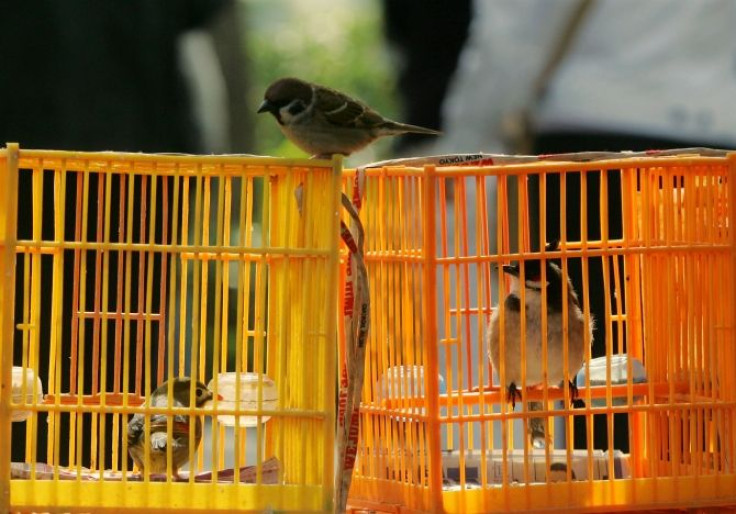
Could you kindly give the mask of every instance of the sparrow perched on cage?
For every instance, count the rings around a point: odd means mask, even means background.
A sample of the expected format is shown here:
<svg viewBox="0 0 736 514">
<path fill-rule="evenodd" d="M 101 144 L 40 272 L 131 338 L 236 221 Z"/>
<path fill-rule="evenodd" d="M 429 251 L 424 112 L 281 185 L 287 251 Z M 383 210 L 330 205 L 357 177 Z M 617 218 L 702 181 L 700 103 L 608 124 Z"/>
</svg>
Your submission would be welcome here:
<svg viewBox="0 0 736 514">
<path fill-rule="evenodd" d="M 546 288 L 547 336 L 547 385 L 563 385 L 566 380 L 571 388 L 572 399 L 577 398 L 577 388 L 570 379 L 582 365 L 585 355 L 586 332 L 588 341 L 592 341 L 593 319 L 587 325 L 576 294 L 569 277 L 565 277 L 558 266 L 547 260 L 543 262 L 537 259 L 524 261 L 525 331 L 526 386 L 536 386 L 543 383 L 542 290 Z M 505 344 L 503 359 L 508 398 L 514 407 L 517 397 L 521 398 L 518 388 L 521 384 L 521 329 L 523 321 L 521 317 L 521 265 L 503 265 L 503 271 L 511 276 L 511 288 L 503 303 Z M 500 376 L 500 310 L 497 306 L 492 315 L 487 330 L 490 360 Z M 533 446 L 539 448 L 546 444 L 545 425 L 543 418 L 529 418 L 528 429 Z M 564 375 L 564 350 L 563 301 L 567 301 L 568 321 L 568 376 Z M 542 402 L 529 401 L 529 411 L 543 411 Z M 556 241 L 546 247 L 546 251 L 555 251 L 558 245 Z M 563 280 L 567 280 L 567 298 L 563 298 Z M 546 270 L 545 283 L 541 277 L 542 264 Z"/>
<path fill-rule="evenodd" d="M 201 440 L 202 434 L 202 424 L 198 416 L 192 422 L 188 413 L 173 416 L 171 440 L 167 436 L 167 416 L 163 414 L 152 414 L 150 420 L 150 441 L 145 435 L 145 416 L 139 413 L 134 415 L 128 423 L 128 449 L 130 455 L 141 472 L 144 470 L 145 444 L 150 444 L 149 461 L 149 473 L 161 474 L 167 472 L 167 448 L 171 443 L 172 467 L 173 476 L 178 477 L 178 469 L 187 463 L 189 458 L 189 433 L 194 430 L 195 452 Z M 173 406 L 190 407 L 190 377 L 173 378 Z M 168 407 L 168 381 L 164 381 L 151 395 L 146 405 L 161 407 Z M 194 394 L 195 406 L 201 407 L 215 396 L 202 382 L 196 382 Z"/>
<path fill-rule="evenodd" d="M 427 128 L 396 122 L 385 118 L 363 103 L 331 88 L 314 84 L 295 78 L 282 78 L 272 83 L 265 92 L 264 99 L 257 113 L 269 112 L 273 115 L 284 135 L 298 147 L 314 156 L 328 158 L 333 154 L 349 155 L 361 149 L 381 137 L 412 133 L 436 135 L 441 132 Z"/>
</svg>

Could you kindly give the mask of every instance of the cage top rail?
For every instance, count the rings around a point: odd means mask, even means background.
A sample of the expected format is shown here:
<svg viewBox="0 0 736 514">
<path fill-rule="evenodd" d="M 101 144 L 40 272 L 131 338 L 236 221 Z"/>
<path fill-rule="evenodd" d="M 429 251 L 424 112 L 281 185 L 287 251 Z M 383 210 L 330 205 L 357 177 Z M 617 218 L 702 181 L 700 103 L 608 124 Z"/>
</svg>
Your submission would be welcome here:
<svg viewBox="0 0 736 514">
<path fill-rule="evenodd" d="M 481 167 L 487 175 L 519 175 L 542 172 L 569 172 L 573 166 L 575 171 L 588 171 L 604 169 L 629 168 L 651 168 L 655 167 L 670 168 L 688 168 L 700 166 L 715 166 L 736 160 L 736 152 L 727 150 L 719 150 L 704 148 L 684 148 L 664 151 L 630 152 L 586 152 L 535 156 L 491 154 L 457 154 L 461 159 L 454 159 L 455 156 L 433 156 L 418 158 L 410 158 L 380 161 L 344 171 L 349 176 L 354 176 L 359 168 L 369 176 L 410 176 L 423 175 L 426 166 L 434 166 L 436 176 L 474 176 Z"/>
<path fill-rule="evenodd" d="M 479 170 L 483 170 L 483 175 L 514 176 L 541 173 L 563 173 L 597 171 L 602 169 L 661 168 L 681 168 L 701 166 L 727 166 L 729 159 L 718 157 L 687 157 L 687 163 L 680 159 L 665 160 L 661 158 L 638 158 L 584 162 L 540 161 L 529 163 L 482 165 L 437 166 L 432 164 L 411 166 L 397 165 L 388 165 L 378 168 L 365 168 L 366 176 L 424 176 L 426 165 L 435 167 L 434 175 L 440 177 L 448 177 L 479 176 Z M 355 175 L 357 169 L 347 169 L 343 172 L 350 177 Z M 736 159 L 736 153 L 734 153 L 732 159 Z M 571 170 L 571 163 L 575 169 Z"/>
<path fill-rule="evenodd" d="M 0 148 L 0 155 L 7 153 L 11 149 L 16 149 L 20 152 L 21 165 L 24 160 L 41 159 L 64 160 L 80 160 L 98 162 L 158 162 L 163 158 L 170 162 L 179 164 L 256 165 L 283 167 L 301 167 L 320 168 L 331 167 L 335 160 L 341 160 L 341 156 L 336 156 L 332 159 L 285 158 L 247 154 L 198 155 L 177 153 L 150 153 L 103 151 L 75 151 L 32 149 L 21 148 L 15 143 L 6 143 L 5 147 Z"/>
</svg>

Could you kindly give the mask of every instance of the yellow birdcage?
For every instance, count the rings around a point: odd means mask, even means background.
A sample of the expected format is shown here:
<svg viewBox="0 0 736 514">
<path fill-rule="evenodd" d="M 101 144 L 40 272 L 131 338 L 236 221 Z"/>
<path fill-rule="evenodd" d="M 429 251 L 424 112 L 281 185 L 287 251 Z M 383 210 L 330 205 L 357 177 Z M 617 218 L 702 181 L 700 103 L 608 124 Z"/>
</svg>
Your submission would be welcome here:
<svg viewBox="0 0 736 514">
<path fill-rule="evenodd" d="M 396 162 L 348 173 L 364 175 L 362 213 L 373 319 L 367 348 L 358 455 L 349 504 L 353 512 L 594 512 L 736 506 L 736 236 L 732 225 L 736 215 L 736 154 L 713 151 L 674 152 L 512 159 L 478 155 Z M 510 284 L 500 265 L 532 259 L 553 260 L 572 278 L 587 323 L 594 319 L 596 329 L 581 371 L 568 369 L 570 378 L 577 381 L 580 403 L 570 407 L 572 391 L 554 385 L 520 388 L 523 398 L 513 411 L 487 353 L 486 330 L 493 311 L 502 308 Z M 528 399 L 543 401 L 542 417 L 549 434 L 549 444 L 533 447 L 524 430 Z M 560 242 L 556 248 L 547 246 L 554 231 Z M 545 342 L 542 363 L 549 357 Z"/>
<path fill-rule="evenodd" d="M 336 356 L 336 305 L 338 289 L 338 219 L 341 161 L 225 156 L 184 156 L 23 150 L 10 143 L 0 151 L 0 341 L 2 346 L 0 385 L 0 511 L 89 512 L 151 511 L 204 512 L 222 511 L 331 512 L 333 508 Z M 128 421 L 134 412 L 147 415 L 146 432 L 155 413 L 204 420 L 200 447 L 191 447 L 187 470 L 157 475 L 148 471 L 149 450 L 142 474 L 128 457 Z M 151 406 L 144 401 L 161 382 L 186 374 L 209 384 L 218 399 L 202 408 Z"/>
</svg>

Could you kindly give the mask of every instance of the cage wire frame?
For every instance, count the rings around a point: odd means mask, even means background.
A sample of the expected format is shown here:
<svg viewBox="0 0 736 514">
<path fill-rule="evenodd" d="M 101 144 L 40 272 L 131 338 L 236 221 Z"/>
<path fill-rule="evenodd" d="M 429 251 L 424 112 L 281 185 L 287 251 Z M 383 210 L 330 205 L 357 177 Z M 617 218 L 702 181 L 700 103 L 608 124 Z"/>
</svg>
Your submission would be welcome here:
<svg viewBox="0 0 736 514">
<path fill-rule="evenodd" d="M 241 156 L 195 156 L 25 150 L 10 142 L 0 153 L 0 268 L 4 274 L 0 292 L 1 363 L 0 386 L 0 511 L 62 511 L 260 511 L 269 508 L 285 512 L 331 512 L 333 504 L 337 305 L 339 262 L 338 213 L 342 160 L 304 160 Z M 146 431 L 152 414 L 168 414 L 167 431 L 172 434 L 171 415 L 208 420 L 199 449 L 189 448 L 189 473 L 185 480 L 130 474 L 126 437 L 128 414 L 147 413 Z M 236 386 L 236 403 L 215 402 L 211 409 L 144 405 L 144 400 L 161 381 L 178 376 L 217 377 L 221 371 L 259 373 L 255 405 L 241 403 L 241 386 Z M 25 427 L 24 461 L 31 464 L 24 479 L 11 478 L 12 414 L 31 412 Z M 41 378 L 48 394 L 39 400 L 35 381 L 30 389 L 23 380 L 20 402 L 13 399 L 11 369 L 15 361 Z M 235 472 L 225 477 L 226 430 L 214 418 L 232 414 L 238 427 L 230 433 Z M 27 239 L 18 239 L 17 209 L 24 200 L 30 200 L 31 233 Z M 263 392 L 265 376 L 274 380 L 279 393 L 276 407 L 266 405 Z M 49 413 L 47 446 L 37 447 L 40 413 Z M 19 178 L 27 173 L 31 194 L 20 199 Z M 41 347 L 41 323 L 49 323 L 49 347 Z M 241 483 L 241 471 L 252 457 L 249 478 L 253 483 Z M 34 462 L 43 456 L 51 468 L 49 478 Z M 264 461 L 267 456 L 277 457 L 276 478 Z M 63 432 L 69 433 L 68 452 L 60 452 Z M 74 278 L 72 298 L 66 297 L 65 281 Z M 302 184 L 303 200 L 298 208 L 294 190 Z M 67 210 L 76 218 L 71 229 L 64 224 Z M 256 420 L 256 428 L 245 430 L 245 419 Z M 20 283 L 19 306 L 15 309 L 16 283 Z M 51 223 L 44 216 L 44 210 L 55 211 Z M 197 472 L 209 467 L 212 474 L 201 477 Z M 50 307 L 42 307 L 42 297 L 50 298 Z M 168 472 L 173 464 L 170 450 L 167 456 Z M 257 241 L 256 225 L 261 225 L 261 241 Z M 41 269 L 51 274 L 43 283 Z M 72 260 L 73 276 L 65 274 Z"/>
<path fill-rule="evenodd" d="M 349 508 L 389 512 L 607 511 L 649 507 L 654 509 L 736 505 L 736 243 L 733 227 L 736 205 L 736 152 L 719 157 L 693 155 L 621 157 L 590 162 L 547 161 L 483 166 L 386 166 L 366 169 L 364 204 L 361 214 L 366 231 L 365 258 L 370 276 L 374 325 L 368 345 L 361 420 L 361 440 Z M 605 337 L 593 347 L 606 361 L 606 384 L 593 387 L 588 374 L 579 392 L 584 408 L 560 407 L 554 401 L 570 405 L 570 391 L 550 386 L 522 389 L 523 398 L 512 412 L 487 356 L 484 334 L 491 313 L 509 289 L 499 265 L 526 259 L 555 259 L 566 275 L 576 264 L 581 270 L 582 287 L 577 290 L 587 323 L 592 317 L 590 298 L 596 286 L 604 289 L 603 316 L 594 322 L 605 326 Z M 531 417 L 526 401 L 539 400 L 547 407 L 540 413 L 553 440 L 544 450 L 532 450 L 520 422 Z M 560 249 L 545 252 L 548 198 L 559 193 Z M 621 195 L 621 237 L 612 237 L 608 228 L 610 179 L 618 178 Z M 621 461 L 614 445 L 614 416 L 628 415 L 628 460 Z M 612 357 L 627 352 L 625 382 L 612 384 Z M 599 238 L 590 238 L 587 211 L 594 204 L 600 211 Z M 579 429 L 572 416 L 582 419 L 584 442 L 581 455 L 570 452 Z M 459 472 L 456 482 L 448 485 L 446 460 L 453 451 Z M 569 227 L 567 203 L 579 201 L 579 227 Z M 644 362 L 647 382 L 635 383 L 632 357 Z M 581 183 L 579 198 L 567 198 L 567 185 L 575 176 Z M 538 199 L 529 200 L 529 178 L 538 177 Z M 589 197 L 586 181 L 599 180 L 598 197 Z M 601 267 L 601 284 L 591 283 L 590 267 Z M 593 447 L 599 418 L 606 441 Z M 572 473 L 579 458 L 587 478 L 577 480 Z M 553 482 L 552 463 L 564 464 Z M 547 343 L 544 337 L 542 362 L 546 369 Z M 561 185 L 550 188 L 549 177 L 558 177 Z M 593 350 L 587 345 L 585 364 L 589 365 Z M 474 458 L 478 476 L 468 475 Z M 628 476 L 621 474 L 622 462 L 629 465 Z"/>
</svg>

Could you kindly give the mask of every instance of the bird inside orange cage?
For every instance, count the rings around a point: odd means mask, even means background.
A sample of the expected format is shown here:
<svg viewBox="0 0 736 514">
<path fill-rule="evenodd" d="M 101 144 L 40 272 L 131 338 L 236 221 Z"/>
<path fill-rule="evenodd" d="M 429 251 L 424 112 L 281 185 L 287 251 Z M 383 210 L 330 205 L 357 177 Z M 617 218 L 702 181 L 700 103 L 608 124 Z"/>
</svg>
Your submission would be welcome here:
<svg viewBox="0 0 736 514">
<path fill-rule="evenodd" d="M 511 287 L 501 306 L 494 309 L 487 331 L 489 358 L 500 377 L 500 367 L 503 362 L 508 399 L 514 407 L 517 398 L 522 398 L 518 390 L 521 385 L 522 373 L 522 327 L 524 325 L 526 386 L 539 386 L 546 379 L 547 385 L 556 386 L 569 383 L 572 401 L 576 399 L 577 387 L 571 379 L 582 366 L 585 356 L 585 346 L 591 344 L 594 324 L 592 317 L 587 325 L 576 293 L 570 280 L 557 265 L 548 260 L 530 259 L 516 265 L 503 265 L 503 271 L 511 277 Z M 548 442 L 543 418 L 529 418 L 527 429 L 534 447 L 543 448 Z M 567 303 L 568 322 L 567 341 L 567 356 L 568 372 L 565 376 L 564 361 L 565 334 L 563 315 L 563 302 Z M 545 309 L 547 314 L 547 361 L 545 366 L 543 355 L 542 313 Z M 527 408 L 532 411 L 543 410 L 542 402 L 530 401 Z M 559 243 L 555 241 L 546 246 L 546 251 L 556 251 Z M 524 292 L 524 318 L 522 319 L 521 288 Z M 543 303 L 542 290 L 546 290 L 546 307 Z M 504 312 L 503 329 L 500 322 L 502 308 Z M 501 334 L 503 330 L 504 348 L 501 352 Z M 566 281 L 568 291 L 563 296 L 563 285 Z M 541 275 L 544 266 L 546 276 Z"/>
</svg>

